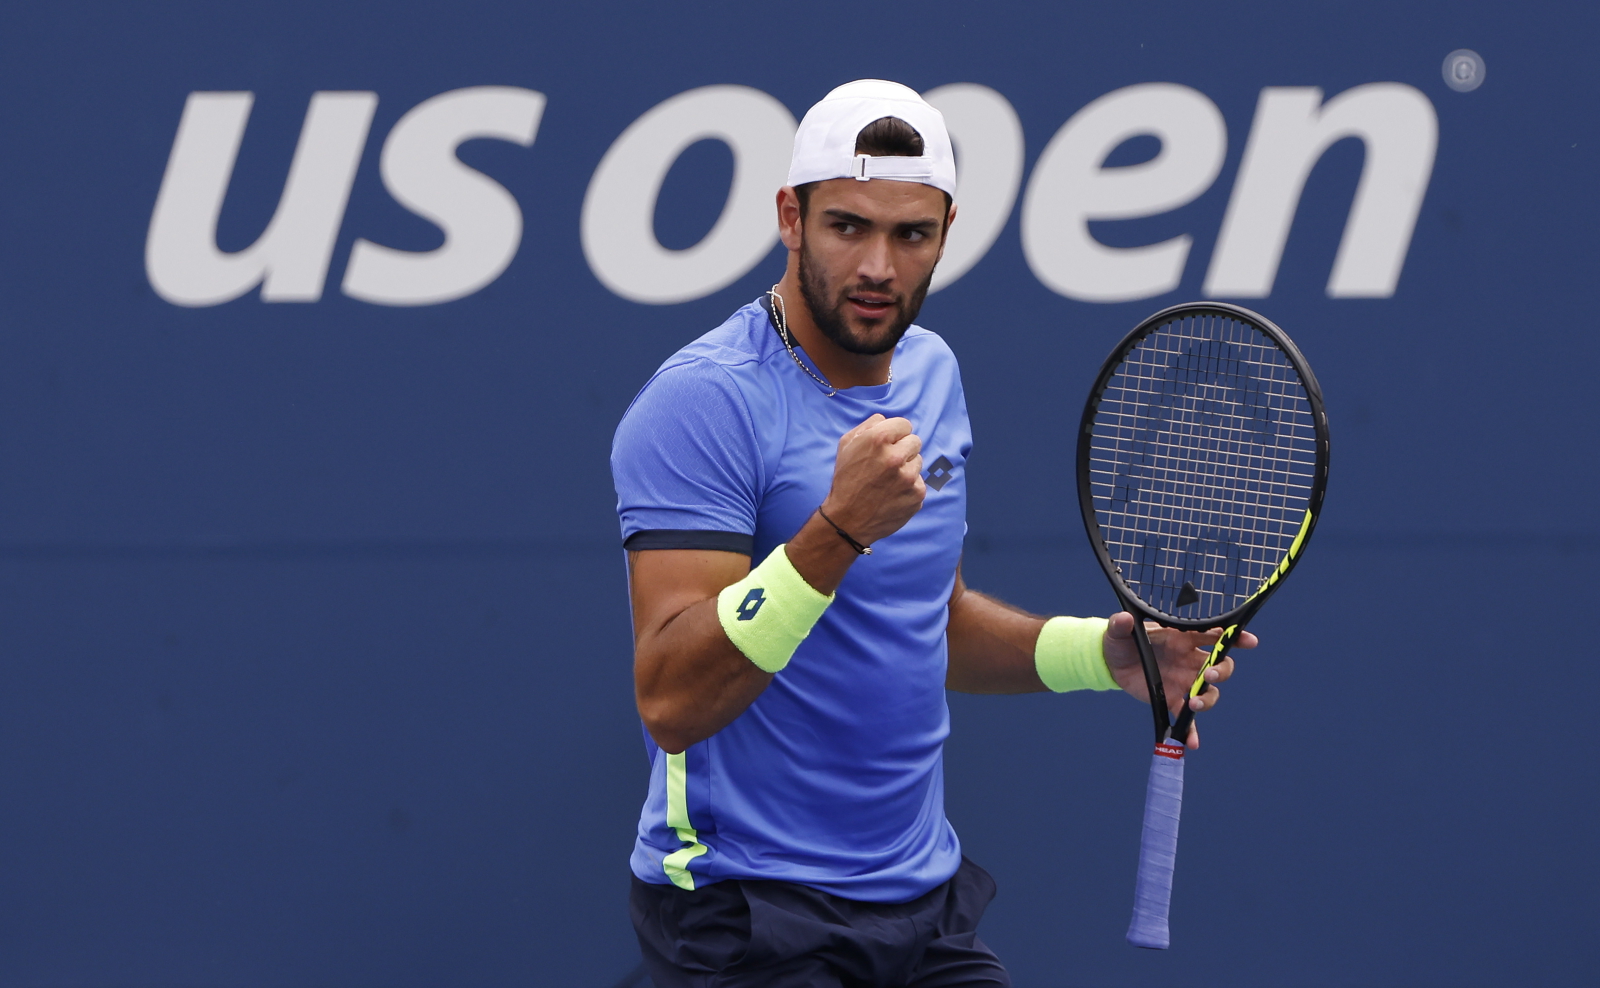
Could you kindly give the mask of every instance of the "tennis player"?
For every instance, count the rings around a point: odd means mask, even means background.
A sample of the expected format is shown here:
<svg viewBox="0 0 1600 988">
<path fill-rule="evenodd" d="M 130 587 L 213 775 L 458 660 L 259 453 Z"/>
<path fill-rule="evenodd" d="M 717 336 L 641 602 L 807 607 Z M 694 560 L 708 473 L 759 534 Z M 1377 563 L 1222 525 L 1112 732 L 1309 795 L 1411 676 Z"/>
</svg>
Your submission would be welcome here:
<svg viewBox="0 0 1600 988">
<path fill-rule="evenodd" d="M 625 413 L 611 456 L 629 573 L 635 637 L 635 688 L 653 765 L 632 859 L 631 915 L 656 986 L 899 986 L 1010 985 L 1005 969 L 975 933 L 995 883 L 964 856 L 943 808 L 942 745 L 949 728 L 945 689 L 982 693 L 1119 689 L 1147 698 L 1130 618 L 1036 617 L 965 587 L 960 572 L 971 438 L 957 359 L 939 336 L 914 324 L 957 211 L 955 159 L 941 114 L 909 88 L 870 79 L 835 88 L 799 124 L 787 186 L 777 192 L 777 215 L 788 264 L 778 285 L 663 363 Z M 1184 697 L 1217 634 L 1151 629 L 1169 696 Z M 1190 705 L 1209 710 L 1219 694 L 1210 687 Z M 1206 677 L 1225 681 L 1234 667 L 1229 659 Z"/>
</svg>

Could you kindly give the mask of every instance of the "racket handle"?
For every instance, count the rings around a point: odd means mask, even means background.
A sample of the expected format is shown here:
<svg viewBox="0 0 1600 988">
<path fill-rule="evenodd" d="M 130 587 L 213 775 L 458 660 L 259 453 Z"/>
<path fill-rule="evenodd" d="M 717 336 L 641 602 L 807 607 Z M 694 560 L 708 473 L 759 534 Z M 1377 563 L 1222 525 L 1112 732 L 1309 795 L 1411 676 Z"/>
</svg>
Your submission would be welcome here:
<svg viewBox="0 0 1600 988">
<path fill-rule="evenodd" d="M 1225 629 L 1202 668 L 1195 684 L 1199 688 L 1193 691 L 1194 697 L 1202 694 L 1212 687 L 1204 681 L 1204 672 L 1220 663 L 1225 658 L 1238 637 L 1242 629 L 1241 625 L 1235 625 Z M 1171 736 L 1181 744 L 1186 741 L 1196 714 L 1189 706 L 1190 695 L 1186 694 L 1181 708 L 1171 731 Z"/>
<path fill-rule="evenodd" d="M 1183 789 L 1183 745 L 1175 739 L 1158 744 L 1153 755 L 1148 784 L 1133 914 L 1126 940 L 1136 946 L 1154 949 L 1167 949 L 1170 941 L 1168 919 Z"/>
<path fill-rule="evenodd" d="M 1186 742 L 1188 736 L 1191 731 L 1195 717 L 1195 713 L 1188 705 L 1191 698 L 1186 694 L 1184 698 L 1183 705 L 1171 729 L 1171 735 L 1174 740 L 1180 743 Z"/>
</svg>

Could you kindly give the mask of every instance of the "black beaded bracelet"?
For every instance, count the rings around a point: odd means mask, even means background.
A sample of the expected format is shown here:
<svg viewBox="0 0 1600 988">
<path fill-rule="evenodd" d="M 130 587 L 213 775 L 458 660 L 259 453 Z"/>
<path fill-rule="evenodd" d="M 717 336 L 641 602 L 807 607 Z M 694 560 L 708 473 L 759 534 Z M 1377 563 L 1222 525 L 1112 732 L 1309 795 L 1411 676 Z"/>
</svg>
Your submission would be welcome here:
<svg viewBox="0 0 1600 988">
<path fill-rule="evenodd" d="M 854 550 L 859 555 L 872 554 L 872 548 L 859 542 L 836 524 L 825 514 L 819 506 L 816 513 L 823 518 Z"/>
</svg>

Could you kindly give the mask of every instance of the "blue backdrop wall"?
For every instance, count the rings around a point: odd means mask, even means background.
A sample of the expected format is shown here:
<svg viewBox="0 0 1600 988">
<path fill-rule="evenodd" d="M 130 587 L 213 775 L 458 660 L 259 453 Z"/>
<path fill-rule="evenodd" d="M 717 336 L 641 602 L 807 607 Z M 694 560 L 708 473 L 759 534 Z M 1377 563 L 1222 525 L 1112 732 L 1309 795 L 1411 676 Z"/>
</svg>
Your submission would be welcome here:
<svg viewBox="0 0 1600 988">
<path fill-rule="evenodd" d="M 1022 190 L 990 249 L 922 311 L 962 359 L 975 435 L 968 581 L 1035 610 L 1103 614 L 1112 603 L 1076 519 L 1069 426 L 1103 354 L 1146 312 L 1201 295 L 1265 88 L 1319 87 L 1324 97 L 1383 82 L 1437 119 L 1437 155 L 1399 204 L 1421 203 L 1393 289 L 1329 295 L 1329 275 L 1372 141 L 1341 140 L 1314 161 L 1270 290 L 1239 298 L 1288 328 L 1319 370 L 1336 440 L 1328 509 L 1305 565 L 1257 622 L 1264 646 L 1246 659 L 1191 769 L 1170 952 L 1138 952 L 1124 943 L 1148 750 L 1143 710 L 1120 696 L 952 698 L 948 809 L 967 849 L 1001 885 L 983 929 L 1022 985 L 1571 985 L 1596 968 L 1598 771 L 1587 750 L 1595 612 L 1596 338 L 1585 309 L 1597 270 L 1597 20 L 1583 3 L 623 4 L 14 4 L 0 15 L 0 985 L 251 986 L 616 985 L 638 962 L 624 908 L 628 851 L 647 768 L 631 699 L 629 622 L 606 455 L 614 423 L 655 365 L 776 279 L 782 257 L 747 246 L 681 301 L 641 301 L 599 279 L 581 229 L 592 177 L 619 135 L 665 100 L 706 85 L 749 86 L 797 116 L 835 84 L 862 76 L 989 87 L 1016 111 Z M 1217 179 L 1154 215 L 1089 224 L 1097 241 L 1120 249 L 1192 236 L 1176 285 L 1108 303 L 1052 289 L 1020 232 L 1035 161 L 1068 119 L 1105 94 L 1157 82 L 1187 86 L 1220 109 L 1226 137 Z M 512 86 L 500 129 L 534 126 L 536 139 L 467 139 L 457 157 L 490 180 L 456 215 L 466 271 L 450 299 L 404 305 L 363 302 L 344 287 L 358 239 L 417 254 L 442 251 L 443 229 L 402 204 L 403 147 L 386 175 L 384 142 L 411 109 L 444 92 Z M 202 259 L 254 245 L 277 210 L 314 93 L 345 93 L 354 118 L 348 203 L 340 213 L 338 167 L 323 168 L 330 257 L 285 250 L 215 300 L 162 285 L 161 244 Z M 254 93 L 214 238 L 159 240 L 151 222 L 193 93 Z M 736 176 L 733 143 L 690 140 L 643 219 L 667 264 L 712 231 Z M 1484 84 L 1466 93 L 1447 87 L 1440 64 L 1456 48 L 1482 55 Z M 1136 135 L 1103 164 L 1131 168 L 1165 146 Z M 174 225 L 200 208 L 192 186 L 172 189 Z"/>
</svg>

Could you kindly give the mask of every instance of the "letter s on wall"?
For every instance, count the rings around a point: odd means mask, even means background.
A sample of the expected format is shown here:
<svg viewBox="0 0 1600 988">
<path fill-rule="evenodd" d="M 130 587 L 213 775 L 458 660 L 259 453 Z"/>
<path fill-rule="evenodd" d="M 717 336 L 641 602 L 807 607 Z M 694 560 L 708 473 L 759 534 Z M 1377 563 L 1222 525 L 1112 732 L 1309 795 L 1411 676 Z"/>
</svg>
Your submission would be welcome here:
<svg viewBox="0 0 1600 988">
<path fill-rule="evenodd" d="M 372 303 L 397 306 L 433 305 L 470 295 L 494 281 L 511 262 L 520 244 L 524 224 L 518 202 L 503 186 L 459 161 L 455 148 L 469 139 L 494 138 L 530 147 L 534 142 L 547 99 L 543 94 L 519 87 L 481 86 L 450 91 L 421 102 L 398 121 L 385 141 L 379 166 L 386 188 L 397 202 L 443 229 L 446 242 L 436 250 L 420 252 L 397 250 L 361 238 L 355 242 L 342 284 L 344 294 Z"/>
</svg>

